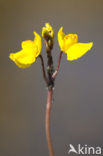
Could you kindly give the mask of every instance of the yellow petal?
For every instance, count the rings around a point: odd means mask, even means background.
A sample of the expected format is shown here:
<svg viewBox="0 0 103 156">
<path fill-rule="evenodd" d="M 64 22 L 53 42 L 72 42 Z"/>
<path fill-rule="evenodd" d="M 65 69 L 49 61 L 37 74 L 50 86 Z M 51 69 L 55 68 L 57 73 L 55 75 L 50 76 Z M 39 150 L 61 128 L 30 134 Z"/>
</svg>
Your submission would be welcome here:
<svg viewBox="0 0 103 156">
<path fill-rule="evenodd" d="M 23 41 L 21 44 L 22 49 L 32 48 L 35 47 L 34 42 L 30 40 L 25 40 L 27 41 Z"/>
<path fill-rule="evenodd" d="M 63 51 L 65 54 L 66 52 L 70 46 L 78 42 L 78 35 L 76 34 L 69 34 L 65 35 L 64 31 L 63 33 L 63 28 L 62 26 L 59 30 L 58 35 L 58 40 L 61 51 Z"/>
<path fill-rule="evenodd" d="M 15 62 L 18 67 L 23 68 L 28 68 L 31 64 L 35 62 L 36 58 L 34 54 L 30 52 L 30 53 L 27 52 L 23 50 L 20 51 L 16 53 L 11 53 L 9 57 L 10 57 L 11 60 Z"/>
<path fill-rule="evenodd" d="M 81 57 L 91 49 L 93 45 L 93 42 L 89 42 L 91 43 L 78 43 L 74 44 L 71 46 L 70 47 L 67 51 L 67 60 L 71 60 L 69 61 L 75 60 Z"/>
<path fill-rule="evenodd" d="M 61 50 L 64 52 L 64 41 L 65 33 L 63 31 L 63 27 L 61 27 L 58 32 L 58 42 Z"/>
<path fill-rule="evenodd" d="M 64 40 L 64 50 L 65 54 L 66 52 L 69 48 L 69 47 L 78 42 L 78 35 L 76 34 L 67 34 L 69 35 L 65 35 Z"/>
<path fill-rule="evenodd" d="M 42 46 L 41 42 L 41 38 L 39 34 L 35 32 L 34 33 L 35 36 L 34 41 L 34 46 L 35 44 L 37 48 L 36 57 L 38 57 L 40 55 Z"/>
<path fill-rule="evenodd" d="M 11 60 L 15 62 L 18 67 L 23 68 L 27 68 L 33 63 L 34 63 L 38 55 L 40 54 L 41 50 L 41 37 L 35 32 L 34 31 L 35 36 L 34 41 L 29 40 L 25 41 L 23 41 L 21 45 L 22 49 L 21 51 L 15 53 L 11 53 L 9 57 L 10 57 Z"/>
</svg>

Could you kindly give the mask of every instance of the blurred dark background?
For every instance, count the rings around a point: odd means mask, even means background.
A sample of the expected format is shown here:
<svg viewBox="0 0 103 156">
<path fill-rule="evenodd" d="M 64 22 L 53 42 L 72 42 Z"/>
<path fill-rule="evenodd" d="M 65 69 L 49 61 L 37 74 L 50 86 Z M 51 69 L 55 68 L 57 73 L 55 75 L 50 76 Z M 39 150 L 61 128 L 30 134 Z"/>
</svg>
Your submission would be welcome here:
<svg viewBox="0 0 103 156">
<path fill-rule="evenodd" d="M 0 74 L 0 146 L 0 156 L 48 156 L 48 152 L 45 134 L 45 111 L 47 91 L 42 76 L 39 58 L 29 69 L 19 69 L 8 57 L 11 52 L 18 52 L 21 48 L 21 42 L 28 39 L 32 40 L 34 38 L 33 33 L 34 30 L 41 34 L 41 30 L 45 22 L 49 22 L 53 26 L 55 33 L 55 43 L 53 51 L 54 63 L 56 67 L 59 50 L 57 38 L 57 33 L 60 27 L 63 26 L 66 33 L 78 33 L 80 42 L 88 42 L 93 41 L 94 45 L 91 51 L 77 61 L 72 62 L 66 61 L 66 56 L 64 53 L 59 74 L 57 78 L 54 93 L 54 101 L 53 103 L 51 127 L 53 143 L 56 156 L 68 156 L 68 147 L 70 143 L 77 147 L 77 144 L 92 146 L 103 146 L 103 72 L 103 0 L 36 0 L 0 0 Z M 42 53 L 46 62 L 45 47 L 43 44 Z"/>
</svg>

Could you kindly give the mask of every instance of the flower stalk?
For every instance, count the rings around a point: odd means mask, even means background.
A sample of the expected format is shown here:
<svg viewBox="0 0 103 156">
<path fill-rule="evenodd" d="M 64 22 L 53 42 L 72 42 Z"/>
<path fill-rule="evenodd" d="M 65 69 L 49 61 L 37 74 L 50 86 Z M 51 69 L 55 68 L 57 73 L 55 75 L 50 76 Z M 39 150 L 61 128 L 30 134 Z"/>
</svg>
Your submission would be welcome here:
<svg viewBox="0 0 103 156">
<path fill-rule="evenodd" d="M 62 52 L 61 51 L 59 57 L 56 70 L 54 70 L 53 62 L 52 53 L 53 46 L 54 40 L 53 41 L 54 37 L 54 33 L 51 27 L 51 25 L 50 27 L 47 23 L 46 27 L 43 28 L 42 35 L 45 40 L 46 47 L 47 61 L 47 71 L 48 87 L 48 91 L 47 100 L 46 109 L 45 124 L 46 136 L 49 152 L 49 156 L 54 156 L 54 152 L 52 142 L 51 136 L 50 125 L 51 110 L 52 108 L 52 99 L 54 84 L 55 79 L 59 70 L 61 60 L 62 56 Z M 44 69 L 43 72 L 44 74 Z"/>
<path fill-rule="evenodd" d="M 58 73 L 62 57 L 62 53 L 61 51 L 59 56 L 56 70 L 54 71 L 53 65 L 52 54 L 51 56 L 51 51 L 47 51 L 48 62 L 47 67 L 48 77 L 49 81 L 48 86 L 48 93 L 47 97 L 46 112 L 45 124 L 46 134 L 47 141 L 49 152 L 49 156 L 54 156 L 54 152 L 52 142 L 51 136 L 50 125 L 50 120 L 52 105 L 52 100 L 53 94 L 54 82 Z"/>
<path fill-rule="evenodd" d="M 45 125 L 46 133 L 47 142 L 49 151 L 49 156 L 54 156 L 54 152 L 52 142 L 50 130 L 50 118 L 52 105 L 52 101 L 53 89 L 52 88 L 48 90 L 47 102 L 46 109 Z"/>
<path fill-rule="evenodd" d="M 46 43 L 46 47 L 47 59 L 47 66 L 48 82 L 48 91 L 47 100 L 46 109 L 45 124 L 46 136 L 48 147 L 49 152 L 49 156 L 54 156 L 54 152 L 52 142 L 50 128 L 50 119 L 51 113 L 52 103 L 52 99 L 54 84 L 54 79 L 52 77 L 54 70 L 53 64 L 53 60 L 51 51 L 52 49 L 51 45 Z"/>
</svg>

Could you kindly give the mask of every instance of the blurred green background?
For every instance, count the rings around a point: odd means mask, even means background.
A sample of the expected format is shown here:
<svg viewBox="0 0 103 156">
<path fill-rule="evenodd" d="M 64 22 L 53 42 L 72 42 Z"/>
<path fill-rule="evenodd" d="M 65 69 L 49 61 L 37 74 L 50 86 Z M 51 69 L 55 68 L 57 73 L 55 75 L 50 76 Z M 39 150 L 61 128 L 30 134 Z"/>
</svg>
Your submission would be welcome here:
<svg viewBox="0 0 103 156">
<path fill-rule="evenodd" d="M 51 127 L 53 143 L 56 156 L 68 156 L 68 147 L 70 143 L 77 147 L 77 144 L 92 146 L 102 146 L 103 144 L 103 103 L 103 29 L 103 0 L 36 0 L 0 0 L 0 73 L 0 146 L 0 156 L 48 156 L 48 152 L 45 134 L 45 111 L 47 90 L 44 82 L 42 78 L 41 68 L 39 58 L 29 69 L 19 69 L 8 57 L 11 52 L 16 52 L 20 50 L 22 41 L 34 38 L 33 31 L 37 31 L 40 35 L 45 22 L 48 22 L 52 25 L 55 32 L 55 43 L 53 51 L 54 63 L 56 65 L 60 49 L 59 48 L 57 38 L 57 33 L 60 27 L 63 26 L 66 33 L 78 33 L 80 42 L 88 42 L 93 41 L 94 45 L 91 51 L 77 61 L 72 62 L 66 61 L 66 56 L 64 53 L 59 74 L 57 78 L 54 93 L 54 101 L 53 103 Z M 45 47 L 43 44 L 42 53 L 46 62 Z M 44 43 L 43 39 L 41 43 Z"/>
</svg>

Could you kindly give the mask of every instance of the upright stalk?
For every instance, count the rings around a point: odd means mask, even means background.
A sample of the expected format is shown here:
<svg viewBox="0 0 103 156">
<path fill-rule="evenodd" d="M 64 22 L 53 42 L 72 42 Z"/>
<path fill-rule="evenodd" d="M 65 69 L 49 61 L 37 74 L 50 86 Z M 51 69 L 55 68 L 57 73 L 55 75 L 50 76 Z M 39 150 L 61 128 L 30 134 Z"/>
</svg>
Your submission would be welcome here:
<svg viewBox="0 0 103 156">
<path fill-rule="evenodd" d="M 42 35 L 45 40 L 46 47 L 47 61 L 47 77 L 45 71 L 44 63 L 42 55 L 39 56 L 41 61 L 43 76 L 47 86 L 48 90 L 47 100 L 46 109 L 45 124 L 46 136 L 48 147 L 49 152 L 49 156 L 54 156 L 54 154 L 52 142 L 50 130 L 50 119 L 51 115 L 52 101 L 53 89 L 55 84 L 54 83 L 59 70 L 61 60 L 62 56 L 62 52 L 61 51 L 59 56 L 57 65 L 56 70 L 54 70 L 53 61 L 52 52 L 54 41 L 54 33 L 51 26 L 47 24 L 46 23 L 46 27 L 43 27 L 42 34 Z"/>
<path fill-rule="evenodd" d="M 52 88 L 48 90 L 47 102 L 46 109 L 46 116 L 45 121 L 46 135 L 47 141 L 49 152 L 49 156 L 54 156 L 54 154 L 52 142 L 50 131 L 50 115 L 51 113 L 52 101 L 53 89 Z"/>
<path fill-rule="evenodd" d="M 48 88 L 47 102 L 46 107 L 45 123 L 46 136 L 48 147 L 49 152 L 49 156 L 54 156 L 54 152 L 52 142 L 51 136 L 50 125 L 51 107 L 52 109 L 52 100 L 53 92 L 54 82 L 59 70 L 60 65 L 62 56 L 62 52 L 60 52 L 57 64 L 56 70 L 54 72 L 53 61 L 51 53 L 51 51 L 47 46 L 46 52 L 47 50 L 47 56 L 48 60 L 47 65 L 47 73 L 48 77 L 47 77 L 45 72 L 44 61 L 42 55 L 39 56 L 39 57 L 41 61 L 42 70 L 44 79 Z"/>
</svg>

